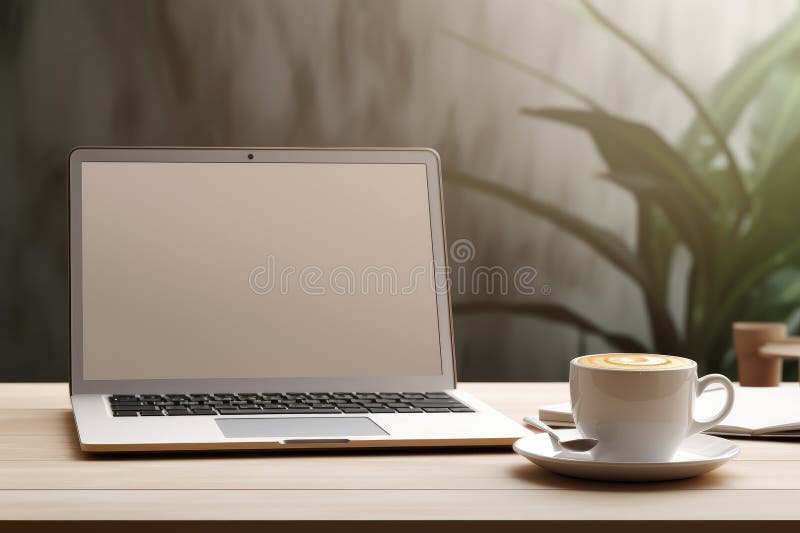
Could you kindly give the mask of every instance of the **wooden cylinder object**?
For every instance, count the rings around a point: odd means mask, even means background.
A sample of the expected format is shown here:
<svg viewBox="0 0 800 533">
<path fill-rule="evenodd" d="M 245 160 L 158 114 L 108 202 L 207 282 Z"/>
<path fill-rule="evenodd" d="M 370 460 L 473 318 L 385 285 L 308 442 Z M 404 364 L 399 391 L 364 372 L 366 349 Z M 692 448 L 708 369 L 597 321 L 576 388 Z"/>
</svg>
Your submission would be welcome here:
<svg viewBox="0 0 800 533">
<path fill-rule="evenodd" d="M 796 337 L 787 337 L 789 338 L 770 342 L 761 347 L 758 354 L 763 358 L 778 358 L 784 362 L 788 359 L 797 361 L 800 365 L 800 338 Z"/>
<path fill-rule="evenodd" d="M 733 324 L 733 336 L 734 348 L 737 355 L 739 380 L 742 386 L 762 387 L 767 386 L 777 386 L 781 383 L 783 361 L 779 358 L 761 357 L 758 351 L 766 344 L 787 338 L 787 329 L 785 323 L 774 323 L 738 322 Z"/>
</svg>

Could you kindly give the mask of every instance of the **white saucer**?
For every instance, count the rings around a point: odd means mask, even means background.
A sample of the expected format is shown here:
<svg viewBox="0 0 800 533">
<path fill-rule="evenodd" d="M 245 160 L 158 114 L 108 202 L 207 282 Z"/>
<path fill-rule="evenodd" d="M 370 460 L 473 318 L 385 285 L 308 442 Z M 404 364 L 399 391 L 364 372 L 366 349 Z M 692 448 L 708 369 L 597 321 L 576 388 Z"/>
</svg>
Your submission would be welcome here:
<svg viewBox="0 0 800 533">
<path fill-rule="evenodd" d="M 665 462 L 603 462 L 593 460 L 589 453 L 583 452 L 554 451 L 548 434 L 541 434 L 525 437 L 515 442 L 512 449 L 539 466 L 556 473 L 569 476 L 589 479 L 613 481 L 658 481 L 680 479 L 696 476 L 714 470 L 739 454 L 739 448 L 734 443 L 721 438 L 703 434 L 697 434 L 685 440 L 672 460 Z M 563 438 L 576 438 L 580 436 L 574 428 L 556 431 Z"/>
</svg>

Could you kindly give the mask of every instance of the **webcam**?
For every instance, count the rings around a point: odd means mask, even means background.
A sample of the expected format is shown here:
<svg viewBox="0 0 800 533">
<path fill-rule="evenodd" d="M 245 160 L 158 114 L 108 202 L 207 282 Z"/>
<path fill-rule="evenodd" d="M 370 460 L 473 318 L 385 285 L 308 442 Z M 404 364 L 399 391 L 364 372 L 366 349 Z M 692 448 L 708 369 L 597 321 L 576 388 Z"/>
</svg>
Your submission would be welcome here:
<svg viewBox="0 0 800 533">
<path fill-rule="evenodd" d="M 254 154 L 250 153 L 247 155 L 248 159 L 252 160 L 254 158 Z"/>
</svg>

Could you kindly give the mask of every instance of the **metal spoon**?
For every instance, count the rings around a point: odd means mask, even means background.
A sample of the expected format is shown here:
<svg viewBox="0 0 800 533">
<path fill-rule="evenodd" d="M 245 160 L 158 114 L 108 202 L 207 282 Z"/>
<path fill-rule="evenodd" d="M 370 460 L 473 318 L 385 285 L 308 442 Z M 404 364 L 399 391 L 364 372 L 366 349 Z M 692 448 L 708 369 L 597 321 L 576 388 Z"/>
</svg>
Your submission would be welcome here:
<svg viewBox="0 0 800 533">
<path fill-rule="evenodd" d="M 570 451 L 583 452 L 588 451 L 595 447 L 598 443 L 597 439 L 583 438 L 567 440 L 562 440 L 555 431 L 540 420 L 532 416 L 525 416 L 522 421 L 528 424 L 547 433 L 548 434 L 555 449 L 562 449 Z"/>
</svg>

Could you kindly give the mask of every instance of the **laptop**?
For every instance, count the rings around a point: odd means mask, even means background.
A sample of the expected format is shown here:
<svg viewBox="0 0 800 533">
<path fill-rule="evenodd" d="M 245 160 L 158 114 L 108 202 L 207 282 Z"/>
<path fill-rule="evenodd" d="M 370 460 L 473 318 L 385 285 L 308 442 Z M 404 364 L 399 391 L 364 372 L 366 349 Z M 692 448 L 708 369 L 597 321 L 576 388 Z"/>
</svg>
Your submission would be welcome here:
<svg viewBox="0 0 800 533">
<path fill-rule="evenodd" d="M 431 149 L 113 148 L 77 148 L 69 156 L 70 306 L 70 393 L 81 449 L 94 452 L 259 449 L 335 449 L 471 446 L 506 446 L 530 432 L 469 394 L 457 389 L 439 158 Z"/>
</svg>

